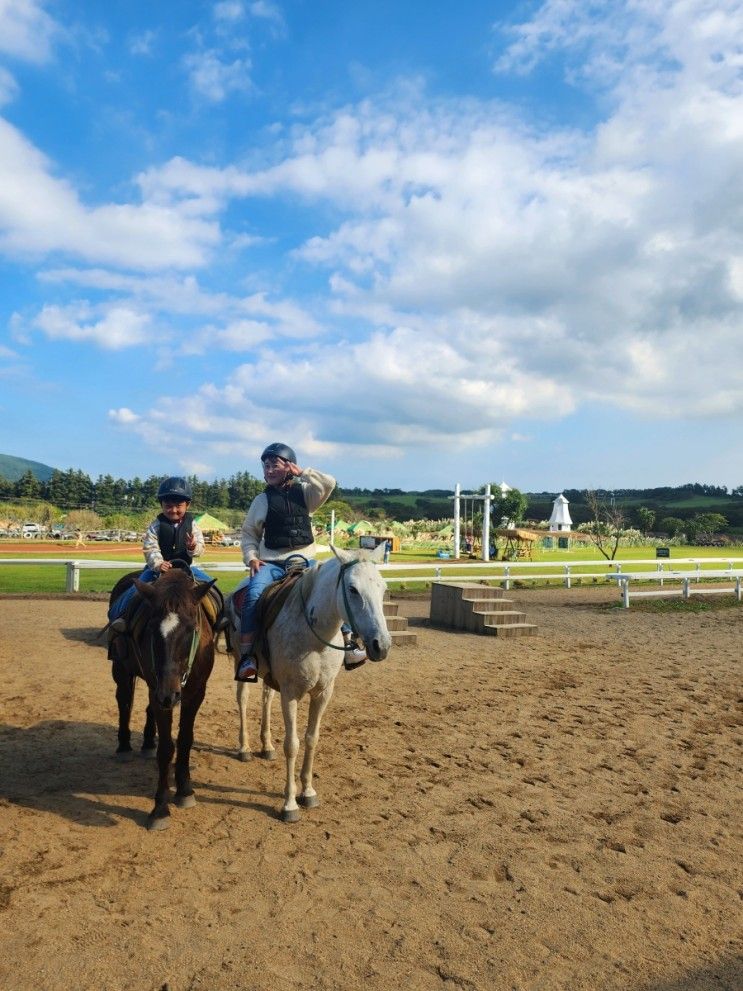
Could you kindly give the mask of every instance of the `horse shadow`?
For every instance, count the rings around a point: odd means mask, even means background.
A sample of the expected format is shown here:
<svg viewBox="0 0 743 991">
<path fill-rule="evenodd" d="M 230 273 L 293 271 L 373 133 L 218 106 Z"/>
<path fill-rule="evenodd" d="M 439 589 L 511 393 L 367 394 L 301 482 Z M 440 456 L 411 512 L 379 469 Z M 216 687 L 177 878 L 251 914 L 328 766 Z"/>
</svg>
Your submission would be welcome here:
<svg viewBox="0 0 743 991">
<path fill-rule="evenodd" d="M 91 646 L 97 646 L 106 647 L 105 628 L 105 624 L 99 627 L 69 628 L 62 628 L 60 631 L 66 640 L 79 643 L 85 643 Z"/>
<path fill-rule="evenodd" d="M 709 991 L 713 989 L 717 991 L 737 991 L 743 987 L 743 959 L 739 958 L 728 957 L 711 964 L 704 968 L 648 987 L 648 991 Z"/>
<path fill-rule="evenodd" d="M 123 761 L 115 756 L 115 728 L 109 724 L 60 719 L 43 721 L 23 728 L 0 723 L 0 804 L 19 806 L 30 810 L 48 812 L 79 825 L 95 828 L 112 828 L 125 819 L 142 826 L 146 825 L 156 785 L 157 769 L 154 759 L 143 757 L 137 749 L 131 760 Z M 203 804 L 236 806 L 273 816 L 276 812 L 271 803 L 278 795 L 236 784 L 225 785 L 196 779 L 198 801 Z M 141 734 L 133 733 L 133 743 L 139 746 Z"/>
</svg>

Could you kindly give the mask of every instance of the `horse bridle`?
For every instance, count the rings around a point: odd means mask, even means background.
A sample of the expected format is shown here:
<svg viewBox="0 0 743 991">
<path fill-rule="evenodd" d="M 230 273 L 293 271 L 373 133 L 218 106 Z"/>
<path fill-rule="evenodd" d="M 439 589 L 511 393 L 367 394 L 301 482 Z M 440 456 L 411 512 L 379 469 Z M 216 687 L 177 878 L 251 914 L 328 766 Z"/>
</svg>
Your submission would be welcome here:
<svg viewBox="0 0 743 991">
<path fill-rule="evenodd" d="M 348 597 L 346 584 L 343 580 L 343 575 L 359 562 L 359 558 L 341 564 L 336 587 L 340 586 L 343 594 L 343 600 L 351 630 L 354 637 L 359 637 Z M 303 594 L 300 581 L 298 586 L 300 598 L 302 603 L 302 614 L 312 634 L 324 645 L 345 652 L 350 652 L 357 648 L 353 645 L 341 647 L 323 639 L 314 629 L 312 621 L 307 612 L 307 604 Z"/>
<path fill-rule="evenodd" d="M 197 651 L 200 637 L 200 631 L 196 627 L 193 632 L 188 661 L 184 672 L 181 678 L 181 688 L 185 687 L 191 672 Z M 154 645 L 154 633 L 150 629 L 148 632 L 150 651 L 151 673 L 156 682 L 158 678 Z M 132 637 L 132 645 L 134 648 L 141 676 L 147 682 L 142 663 L 143 658 L 136 641 Z"/>
</svg>

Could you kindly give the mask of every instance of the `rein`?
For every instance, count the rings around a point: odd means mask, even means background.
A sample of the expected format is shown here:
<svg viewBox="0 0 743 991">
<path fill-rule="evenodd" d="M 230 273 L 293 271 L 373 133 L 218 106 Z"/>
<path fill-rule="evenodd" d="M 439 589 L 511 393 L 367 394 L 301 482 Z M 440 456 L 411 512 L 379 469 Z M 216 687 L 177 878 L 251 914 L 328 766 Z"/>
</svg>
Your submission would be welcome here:
<svg viewBox="0 0 743 991">
<path fill-rule="evenodd" d="M 354 637 L 359 637 L 356 627 L 348 598 L 346 584 L 342 581 L 344 573 L 360 562 L 357 558 L 354 560 L 341 564 L 336 587 L 340 586 L 343 594 L 343 599 L 348 621 L 351 626 Z M 307 604 L 302 591 L 301 581 L 298 587 L 300 597 L 302 604 L 302 614 L 311 632 L 316 639 L 328 647 L 345 652 L 354 651 L 354 645 L 341 647 L 323 639 L 315 630 L 311 621 L 307 613 Z"/>
</svg>

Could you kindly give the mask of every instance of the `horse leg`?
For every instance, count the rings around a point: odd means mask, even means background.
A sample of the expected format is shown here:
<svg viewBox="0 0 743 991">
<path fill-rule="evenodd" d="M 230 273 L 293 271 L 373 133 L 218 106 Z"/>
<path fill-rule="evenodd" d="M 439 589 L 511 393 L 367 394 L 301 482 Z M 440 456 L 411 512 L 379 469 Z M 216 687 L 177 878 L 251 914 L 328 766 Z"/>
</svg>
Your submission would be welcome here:
<svg viewBox="0 0 743 991">
<path fill-rule="evenodd" d="M 284 799 L 284 804 L 282 808 L 282 821 L 287 822 L 297 822 L 300 817 L 300 811 L 296 799 L 295 767 L 299 744 L 296 726 L 297 722 L 297 699 L 289 697 L 282 692 L 281 697 L 282 711 L 285 729 L 284 752 L 286 763 L 286 777 Z"/>
<path fill-rule="evenodd" d="M 299 804 L 306 808 L 316 807 L 319 803 L 316 793 L 313 787 L 313 763 L 319 735 L 322 716 L 333 694 L 333 683 L 324 690 L 324 691 L 310 698 L 308 720 L 305 736 L 305 747 L 300 779 L 302 787 L 299 798 Z"/>
<path fill-rule="evenodd" d="M 148 704 L 146 710 L 146 715 L 141 752 L 144 756 L 154 756 L 156 748 L 157 739 L 156 724 L 152 705 Z"/>
<path fill-rule="evenodd" d="M 125 760 L 132 754 L 130 724 L 130 720 L 134 696 L 135 676 L 126 670 L 125 663 L 115 655 L 112 665 L 112 676 L 116 685 L 116 699 L 119 713 L 118 732 L 118 745 L 115 753 Z"/>
<path fill-rule="evenodd" d="M 264 682 L 263 686 L 260 736 L 262 749 L 260 755 L 263 759 L 272 761 L 276 759 L 276 753 L 273 745 L 271 733 L 271 706 L 274 695 L 274 690 Z"/>
<path fill-rule="evenodd" d="M 237 682 L 236 695 L 240 723 L 239 730 L 239 739 L 238 760 L 246 762 L 252 759 L 252 754 L 249 743 L 249 737 L 247 711 L 249 696 L 249 683 L 241 682 Z"/>
<path fill-rule="evenodd" d="M 190 755 L 193 743 L 195 718 L 205 696 L 206 680 L 194 693 L 181 703 L 181 713 L 177 743 L 175 767 L 175 782 L 176 786 L 175 803 L 179 808 L 189 808 L 195 805 L 196 801 L 191 783 L 190 770 Z"/>
<path fill-rule="evenodd" d="M 172 738 L 172 723 L 173 709 L 164 709 L 157 704 L 153 705 L 157 726 L 158 739 L 157 758 L 159 774 L 154 806 L 149 815 L 148 822 L 148 829 L 155 830 L 168 828 L 170 814 L 168 806 L 169 790 L 168 782 L 170 765 L 175 749 Z"/>
</svg>

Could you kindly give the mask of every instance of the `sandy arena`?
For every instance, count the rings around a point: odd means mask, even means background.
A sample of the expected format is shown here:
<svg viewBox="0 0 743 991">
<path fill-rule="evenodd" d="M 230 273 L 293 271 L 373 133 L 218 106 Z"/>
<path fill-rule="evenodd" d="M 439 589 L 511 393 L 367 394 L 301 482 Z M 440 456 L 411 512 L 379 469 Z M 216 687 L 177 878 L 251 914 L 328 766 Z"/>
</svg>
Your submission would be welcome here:
<svg viewBox="0 0 743 991">
<path fill-rule="evenodd" d="M 0 987 L 7 991 L 298 991 L 688 991 L 743 990 L 743 705 L 740 608 L 659 615 L 615 609 L 616 589 L 521 590 L 513 596 L 539 630 L 536 638 L 500 639 L 430 629 L 427 600 L 403 603 L 419 646 L 394 649 L 386 662 L 341 674 L 324 725 L 316 766 L 320 805 L 295 826 L 279 821 L 284 762 L 236 761 L 237 722 L 230 662 L 220 654 L 197 725 L 193 769 L 198 806 L 174 811 L 168 832 L 147 832 L 145 824 L 155 786 L 155 764 L 138 756 L 130 764 L 114 760 L 116 708 L 106 651 L 95 636 L 106 618 L 103 601 L 0 599 L 0 844 Z M 146 692 L 140 682 L 133 721 L 139 746 Z M 282 725 L 276 704 L 274 727 L 280 752 Z M 257 692 L 253 692 L 254 746 L 257 750 Z"/>
</svg>

